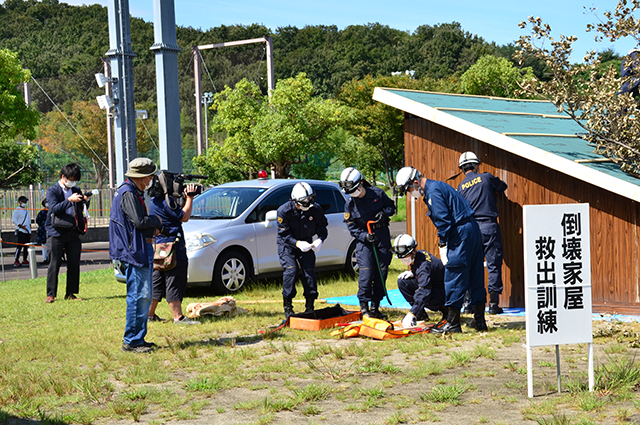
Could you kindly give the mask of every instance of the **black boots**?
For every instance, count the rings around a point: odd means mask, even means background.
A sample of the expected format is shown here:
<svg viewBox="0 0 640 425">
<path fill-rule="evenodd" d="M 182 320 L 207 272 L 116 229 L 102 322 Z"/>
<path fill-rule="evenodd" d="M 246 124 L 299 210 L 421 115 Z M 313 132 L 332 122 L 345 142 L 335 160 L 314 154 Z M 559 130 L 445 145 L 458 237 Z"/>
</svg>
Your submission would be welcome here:
<svg viewBox="0 0 640 425">
<path fill-rule="evenodd" d="M 501 314 L 503 313 L 503 309 L 499 306 L 499 293 L 495 292 L 489 292 L 490 297 L 489 308 L 488 312 L 493 315 L 496 314 Z"/>
<path fill-rule="evenodd" d="M 474 304 L 474 321 L 468 325 L 478 331 L 487 331 L 488 329 L 485 319 L 485 304 Z"/>
<path fill-rule="evenodd" d="M 371 317 L 369 310 L 369 303 L 366 301 L 360 301 L 360 309 L 362 316 L 366 316 Z"/>
<path fill-rule="evenodd" d="M 386 320 L 387 318 L 388 317 L 379 310 L 380 301 L 371 301 L 370 316 L 377 319 Z"/>
<path fill-rule="evenodd" d="M 462 333 L 460 322 L 460 309 L 453 307 L 448 307 L 447 318 L 447 323 L 443 326 L 439 328 L 437 326 L 431 329 L 431 333 Z"/>
<path fill-rule="evenodd" d="M 380 301 L 371 301 L 371 305 L 369 308 L 369 303 L 366 301 L 360 301 L 360 307 L 362 315 L 365 316 L 378 319 L 386 320 L 387 316 L 382 313 L 379 309 Z"/>
<path fill-rule="evenodd" d="M 287 321 L 294 312 L 292 303 L 292 299 L 283 297 L 283 303 L 285 318 Z"/>
<path fill-rule="evenodd" d="M 314 311 L 314 303 L 315 299 L 311 298 L 306 298 L 305 311 L 305 313 L 309 313 Z"/>
<path fill-rule="evenodd" d="M 416 322 L 417 321 L 429 321 L 429 317 L 426 311 L 424 310 L 422 310 L 422 311 L 415 315 Z"/>
</svg>

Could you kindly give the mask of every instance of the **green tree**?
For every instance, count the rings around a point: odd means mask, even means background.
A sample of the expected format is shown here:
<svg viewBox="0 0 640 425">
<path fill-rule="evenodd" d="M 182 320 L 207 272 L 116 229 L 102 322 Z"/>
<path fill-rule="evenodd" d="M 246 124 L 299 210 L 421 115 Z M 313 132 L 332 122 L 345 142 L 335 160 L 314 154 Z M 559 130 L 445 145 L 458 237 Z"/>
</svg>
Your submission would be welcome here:
<svg viewBox="0 0 640 425">
<path fill-rule="evenodd" d="M 212 127 L 214 131 L 227 134 L 221 145 L 210 148 L 205 155 L 196 159 L 197 165 L 217 183 L 239 178 L 250 178 L 261 168 L 272 169 L 277 177 L 285 178 L 290 176 L 292 164 L 307 164 L 336 151 L 337 147 L 331 133 L 343 120 L 348 119 L 351 110 L 332 101 L 313 96 L 313 84 L 302 72 L 296 77 L 278 81 L 270 99 L 263 95 L 256 84 L 243 80 L 233 89 L 227 86 L 223 92 L 215 95 L 212 107 L 216 112 Z"/>
<path fill-rule="evenodd" d="M 31 140 L 35 135 L 34 129 L 38 122 L 38 113 L 27 106 L 24 97 L 19 89 L 23 83 L 28 82 L 31 77 L 30 71 L 23 69 L 21 64 L 18 58 L 18 54 L 5 49 L 0 49 L 0 139 L 6 140 L 21 136 Z"/>
<path fill-rule="evenodd" d="M 519 89 L 521 81 L 534 78 L 533 71 L 529 66 L 521 70 L 515 67 L 512 62 L 504 58 L 500 58 L 490 55 L 486 55 L 482 57 L 460 77 L 463 93 L 477 95 L 496 96 L 510 98 L 530 97 Z"/>
<path fill-rule="evenodd" d="M 345 84 L 337 95 L 337 99 L 353 109 L 354 119 L 345 123 L 345 127 L 356 139 L 352 139 L 340 150 L 338 157 L 345 166 L 354 166 L 374 181 L 378 172 L 383 172 L 386 176 L 387 184 L 392 187 L 394 171 L 403 166 L 404 140 L 403 124 L 404 116 L 402 111 L 373 100 L 373 94 L 375 87 L 384 87 L 433 91 L 460 92 L 459 83 L 454 79 L 435 80 L 431 78 L 413 79 L 406 76 L 391 76 L 377 77 L 367 76 L 360 80 L 353 80 Z"/>
<path fill-rule="evenodd" d="M 527 21 L 520 24 L 521 28 L 530 27 L 531 35 L 521 36 L 517 44 L 520 49 L 516 56 L 521 62 L 531 57 L 545 62 L 553 77 L 548 81 L 542 81 L 536 78 L 524 81 L 523 88 L 529 93 L 550 101 L 557 107 L 559 112 L 567 114 L 585 129 L 584 139 L 596 147 L 595 152 L 610 158 L 620 165 L 622 169 L 636 175 L 640 174 L 640 122 L 637 118 L 640 114 L 640 106 L 630 93 L 619 93 L 622 82 L 617 69 L 611 66 L 603 70 L 599 56 L 593 51 L 587 53 L 582 63 L 571 63 L 572 44 L 577 40 L 575 36 L 560 36 L 560 40 L 554 40 L 551 36 L 551 27 L 538 17 L 529 17 Z M 620 0 L 613 12 L 606 12 L 596 25 L 588 25 L 588 30 L 596 32 L 596 40 L 606 39 L 613 41 L 629 37 L 640 43 L 640 22 L 634 15 L 640 7 L 640 0 Z M 640 59 L 628 64 L 636 69 L 640 69 Z M 551 49 L 544 47 L 549 41 Z"/>
<path fill-rule="evenodd" d="M 22 69 L 17 53 L 4 49 L 0 49 L 0 187 L 7 188 L 33 183 L 40 179 L 39 168 L 37 164 L 38 156 L 36 148 L 20 140 L 35 138 L 35 132 L 34 128 L 38 122 L 38 113 L 26 105 L 24 97 L 18 88 L 30 79 L 30 71 Z"/>
</svg>

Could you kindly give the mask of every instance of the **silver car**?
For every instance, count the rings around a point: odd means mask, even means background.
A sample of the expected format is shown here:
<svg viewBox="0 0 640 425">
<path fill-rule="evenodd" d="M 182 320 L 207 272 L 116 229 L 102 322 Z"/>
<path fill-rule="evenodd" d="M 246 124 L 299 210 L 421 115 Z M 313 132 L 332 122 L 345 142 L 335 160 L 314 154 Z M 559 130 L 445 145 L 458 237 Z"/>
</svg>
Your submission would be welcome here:
<svg viewBox="0 0 640 425">
<path fill-rule="evenodd" d="M 222 184 L 208 190 L 194 200 L 193 212 L 189 221 L 183 224 L 189 260 L 188 273 L 188 285 L 211 285 L 217 294 L 237 292 L 251 280 L 282 275 L 276 242 L 277 226 L 277 208 L 289 200 L 292 188 L 299 180 L 275 180 L 246 181 Z M 348 273 L 358 272 L 354 254 L 355 243 L 344 222 L 344 210 L 345 198 L 337 184 L 324 181 L 306 180 L 316 192 L 316 201 L 324 208 L 328 223 L 328 237 L 317 254 L 316 265 L 317 270 L 342 270 Z"/>
</svg>

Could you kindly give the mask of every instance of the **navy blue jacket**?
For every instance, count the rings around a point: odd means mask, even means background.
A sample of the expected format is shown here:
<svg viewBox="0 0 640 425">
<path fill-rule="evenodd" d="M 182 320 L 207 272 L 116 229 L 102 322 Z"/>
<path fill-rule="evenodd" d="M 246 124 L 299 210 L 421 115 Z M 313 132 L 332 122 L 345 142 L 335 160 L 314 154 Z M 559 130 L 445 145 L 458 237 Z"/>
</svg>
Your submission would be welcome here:
<svg viewBox="0 0 640 425">
<path fill-rule="evenodd" d="M 427 179 L 423 189 L 425 194 L 423 200 L 427 206 L 428 210 L 428 214 L 436 228 L 438 236 L 441 242 L 447 244 L 449 239 L 449 233 L 452 227 L 462 222 L 466 221 L 473 216 L 474 212 L 469 203 L 454 189 L 449 184 L 439 181 Z"/>
<path fill-rule="evenodd" d="M 411 265 L 411 270 L 418 283 L 418 288 L 414 294 L 414 303 L 410 311 L 415 315 L 424 311 L 425 307 L 430 306 L 445 305 L 445 295 L 444 278 L 445 268 L 440 259 L 435 257 L 426 251 L 417 251 L 415 256 L 414 261 Z"/>
<path fill-rule="evenodd" d="M 83 202 L 72 203 L 65 198 L 63 189 L 58 182 L 49 188 L 46 193 L 46 197 L 49 208 L 49 213 L 45 224 L 46 232 L 49 237 L 60 237 L 60 231 L 54 228 L 51 223 L 51 215 L 54 214 L 59 217 L 64 218 L 64 217 L 74 219 L 73 213 L 75 207 L 75 216 L 77 219 L 78 229 L 71 229 L 68 231 L 78 231 L 83 234 L 85 230 L 85 222 L 83 212 Z M 74 186 L 71 190 L 72 194 L 78 193 L 82 193 L 80 188 Z M 66 230 L 62 230 L 64 233 Z"/>
<path fill-rule="evenodd" d="M 117 190 L 112 201 L 109 230 L 109 243 L 110 258 L 130 264 L 137 267 L 150 267 L 148 249 L 152 249 L 148 246 L 146 233 L 149 229 L 160 228 L 162 225 L 158 217 L 146 215 L 146 207 L 140 191 L 130 181 L 125 181 Z M 136 210 L 143 212 L 141 217 L 130 217 L 125 214 L 122 208 L 123 195 L 128 193 L 135 204 Z"/>
<path fill-rule="evenodd" d="M 178 203 L 174 202 L 175 209 L 170 208 L 165 200 L 164 196 L 152 198 L 149 209 L 149 215 L 158 216 L 161 220 L 164 229 L 170 236 L 166 237 L 162 235 L 156 236 L 156 243 L 174 242 L 177 239 L 175 246 L 177 259 L 182 261 L 187 260 L 186 244 L 181 220 L 184 216 L 184 212 Z"/>
<path fill-rule="evenodd" d="M 365 243 L 365 238 L 368 233 L 367 226 L 367 221 L 376 221 L 376 215 L 382 211 L 387 217 L 382 223 L 383 227 L 388 227 L 389 221 L 388 217 L 394 215 L 396 211 L 395 204 L 386 194 L 382 189 L 375 187 L 366 187 L 364 196 L 360 198 L 349 197 L 346 202 L 345 207 L 345 220 L 348 229 L 353 237 L 361 243 Z M 386 241 L 390 245 L 390 241 Z"/>
<path fill-rule="evenodd" d="M 297 242 L 301 240 L 311 243 L 313 236 L 317 234 L 320 239 L 324 242 L 328 235 L 327 227 L 328 223 L 322 207 L 318 203 L 314 203 L 310 210 L 304 211 L 297 209 L 294 201 L 289 201 L 279 207 L 277 211 L 278 219 L 278 225 L 277 242 L 279 249 L 286 246 L 295 247 Z"/>
<path fill-rule="evenodd" d="M 481 220 L 494 219 L 498 217 L 498 211 L 496 201 L 496 194 L 504 192 L 507 188 L 507 184 L 503 181 L 490 173 L 478 173 L 474 171 L 469 171 L 462 182 L 458 187 L 458 191 L 469 203 L 474 211 L 474 219 Z"/>
</svg>

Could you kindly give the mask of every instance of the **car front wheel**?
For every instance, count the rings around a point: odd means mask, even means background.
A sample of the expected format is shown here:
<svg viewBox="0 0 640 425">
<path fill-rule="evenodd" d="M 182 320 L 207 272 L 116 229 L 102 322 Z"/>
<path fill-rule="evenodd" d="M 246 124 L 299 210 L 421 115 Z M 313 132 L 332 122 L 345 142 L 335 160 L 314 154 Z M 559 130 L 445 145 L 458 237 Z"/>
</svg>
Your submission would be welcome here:
<svg viewBox="0 0 640 425">
<path fill-rule="evenodd" d="M 246 259 L 244 255 L 236 251 L 232 251 L 223 253 L 218 259 L 214 271 L 212 286 L 216 294 L 221 294 L 234 293 L 239 291 L 251 280 L 252 275 L 250 262 Z"/>
</svg>

